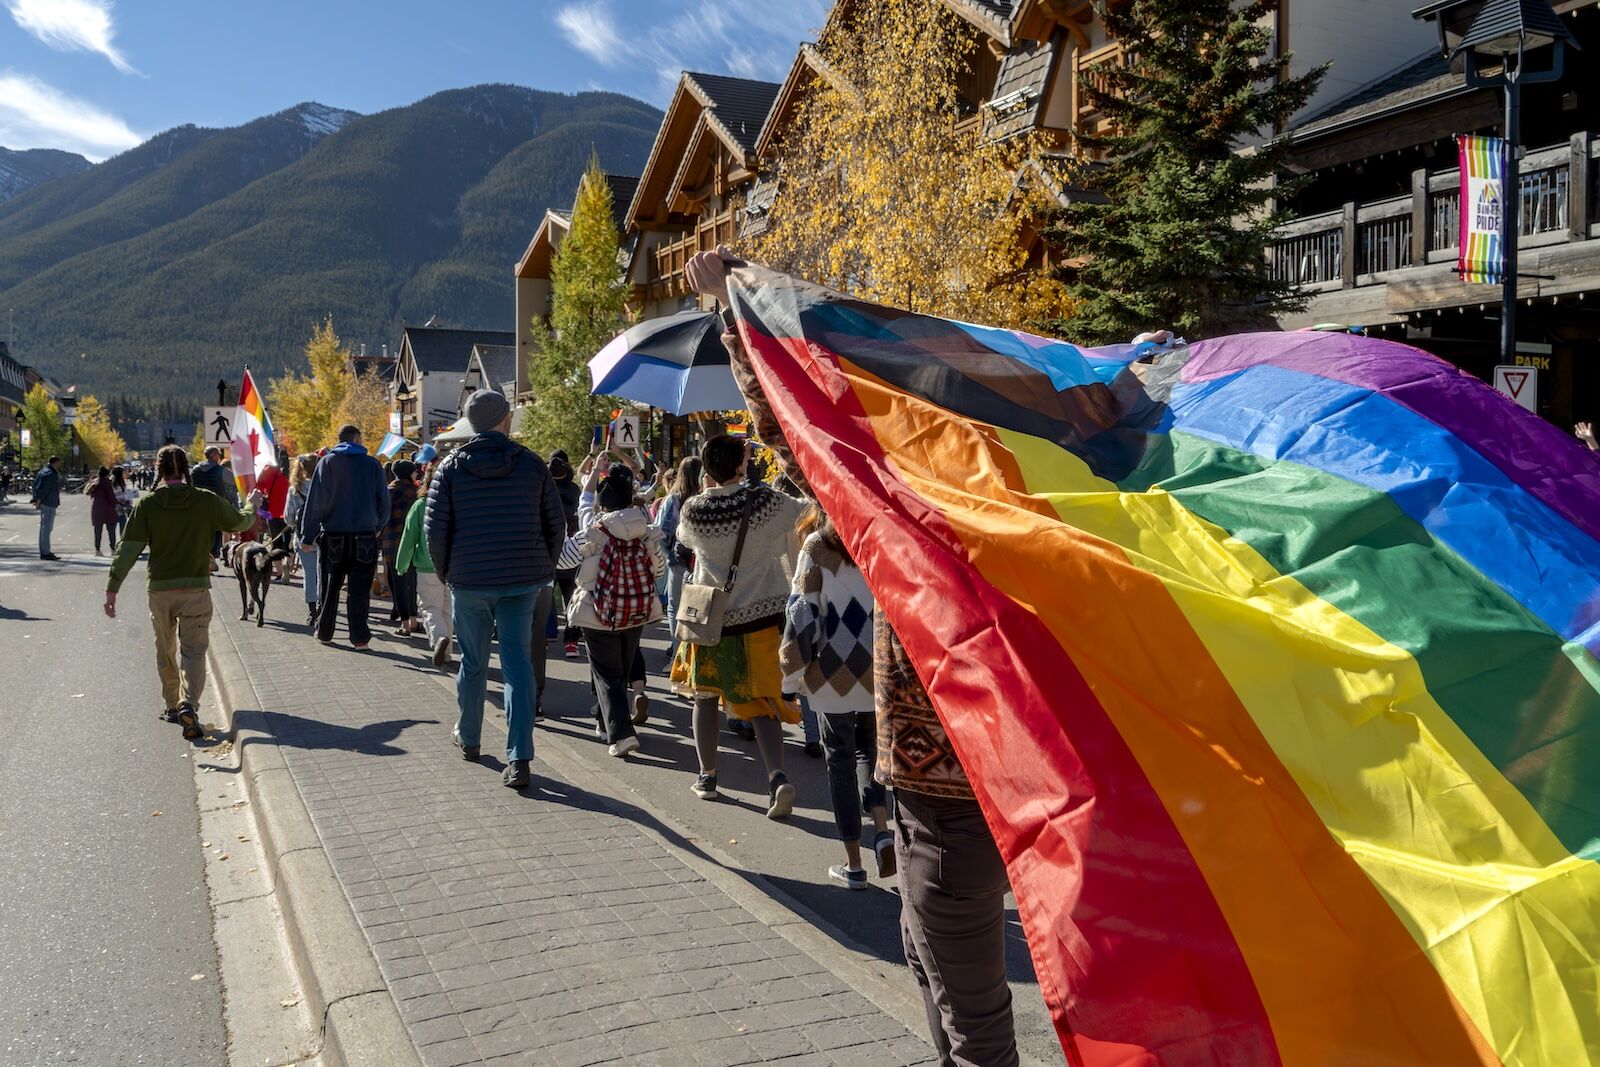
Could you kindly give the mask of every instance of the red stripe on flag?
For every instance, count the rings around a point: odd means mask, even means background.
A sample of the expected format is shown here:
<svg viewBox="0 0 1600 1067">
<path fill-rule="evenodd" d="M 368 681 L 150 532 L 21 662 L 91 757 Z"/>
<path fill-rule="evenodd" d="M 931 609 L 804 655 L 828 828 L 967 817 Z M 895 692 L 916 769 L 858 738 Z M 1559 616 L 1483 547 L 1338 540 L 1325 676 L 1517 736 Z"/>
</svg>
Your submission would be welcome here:
<svg viewBox="0 0 1600 1067">
<path fill-rule="evenodd" d="M 859 560 L 887 617 L 916 662 L 936 665 L 925 679 L 970 775 L 1009 871 L 1043 994 L 1069 1059 L 1082 1067 L 1149 1062 L 1275 1063 L 1279 1060 L 1271 1026 L 1246 963 L 1201 871 L 1128 746 L 1064 651 L 1042 622 L 984 579 L 943 514 L 894 474 L 836 357 L 805 341 L 766 339 L 740 323 L 762 385 L 810 483 Z M 1050 664 L 1049 680 L 1038 679 L 1027 664 Z M 1114 792 L 1097 790 L 1095 778 L 1118 784 Z M 1015 759 L 1028 752 L 1023 774 Z M 1072 722 L 1070 741 L 1059 726 Z"/>
</svg>

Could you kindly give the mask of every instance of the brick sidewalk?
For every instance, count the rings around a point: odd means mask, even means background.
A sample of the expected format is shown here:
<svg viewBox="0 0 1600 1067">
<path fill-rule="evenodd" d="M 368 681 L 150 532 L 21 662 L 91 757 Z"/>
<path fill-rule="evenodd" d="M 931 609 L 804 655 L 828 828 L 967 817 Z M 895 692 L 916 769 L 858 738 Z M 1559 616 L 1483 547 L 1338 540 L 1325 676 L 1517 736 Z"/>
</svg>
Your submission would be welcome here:
<svg viewBox="0 0 1600 1067">
<path fill-rule="evenodd" d="M 888 1065 L 927 1063 L 931 1048 L 699 874 L 656 836 L 674 837 L 639 808 L 557 777 L 535 756 L 533 786 L 518 794 L 499 785 L 500 734 L 486 726 L 483 764 L 467 764 L 448 740 L 455 707 L 435 676 L 378 644 L 367 654 L 317 645 L 300 627 L 271 620 L 301 607 L 287 586 L 275 591 L 266 628 L 236 621 L 228 588 L 220 585 L 216 626 L 225 627 L 262 704 L 264 713 L 424 1063 L 438 1067 L 469 1063 L 737 1065 L 750 1063 Z"/>
</svg>

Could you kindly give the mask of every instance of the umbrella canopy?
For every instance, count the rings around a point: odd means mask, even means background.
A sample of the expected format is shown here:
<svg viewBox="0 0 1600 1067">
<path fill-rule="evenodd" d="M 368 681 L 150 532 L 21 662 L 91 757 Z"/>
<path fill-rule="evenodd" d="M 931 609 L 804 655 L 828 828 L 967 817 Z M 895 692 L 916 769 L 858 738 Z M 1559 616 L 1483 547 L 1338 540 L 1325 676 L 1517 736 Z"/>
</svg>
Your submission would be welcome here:
<svg viewBox="0 0 1600 1067">
<path fill-rule="evenodd" d="M 721 342 L 721 318 L 713 312 L 688 311 L 636 324 L 606 345 L 589 363 L 593 394 L 613 395 L 681 415 L 693 412 L 743 408 L 744 402 L 732 375 L 728 354 Z"/>
</svg>

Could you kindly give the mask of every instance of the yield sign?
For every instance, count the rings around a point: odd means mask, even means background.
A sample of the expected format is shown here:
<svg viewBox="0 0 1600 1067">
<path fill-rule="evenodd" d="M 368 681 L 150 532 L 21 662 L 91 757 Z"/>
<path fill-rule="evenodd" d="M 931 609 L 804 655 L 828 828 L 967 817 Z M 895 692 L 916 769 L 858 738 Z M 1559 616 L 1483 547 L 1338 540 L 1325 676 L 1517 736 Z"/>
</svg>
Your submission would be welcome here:
<svg viewBox="0 0 1600 1067">
<path fill-rule="evenodd" d="M 1527 410 L 1537 412 L 1537 405 L 1538 370 L 1534 368 L 1512 365 L 1497 365 L 1494 369 L 1494 387 Z"/>
</svg>

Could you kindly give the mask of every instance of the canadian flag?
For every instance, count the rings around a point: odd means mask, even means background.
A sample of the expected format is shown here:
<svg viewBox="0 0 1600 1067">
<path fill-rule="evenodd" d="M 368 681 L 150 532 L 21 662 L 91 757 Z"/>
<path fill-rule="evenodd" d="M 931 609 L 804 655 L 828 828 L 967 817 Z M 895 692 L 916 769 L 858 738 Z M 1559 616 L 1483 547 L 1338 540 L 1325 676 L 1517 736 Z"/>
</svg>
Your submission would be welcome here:
<svg viewBox="0 0 1600 1067">
<path fill-rule="evenodd" d="M 264 469 L 277 465 L 277 453 L 271 424 L 261 395 L 246 367 L 233 423 L 233 437 L 231 448 L 234 476 L 242 498 L 253 491 Z"/>
</svg>

